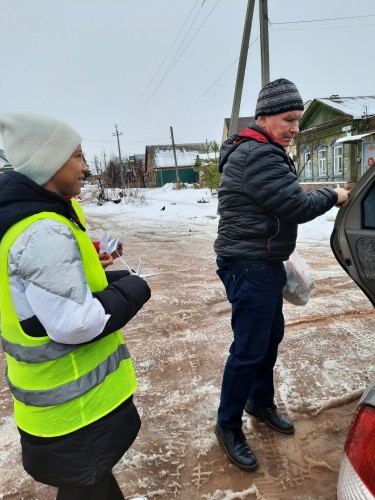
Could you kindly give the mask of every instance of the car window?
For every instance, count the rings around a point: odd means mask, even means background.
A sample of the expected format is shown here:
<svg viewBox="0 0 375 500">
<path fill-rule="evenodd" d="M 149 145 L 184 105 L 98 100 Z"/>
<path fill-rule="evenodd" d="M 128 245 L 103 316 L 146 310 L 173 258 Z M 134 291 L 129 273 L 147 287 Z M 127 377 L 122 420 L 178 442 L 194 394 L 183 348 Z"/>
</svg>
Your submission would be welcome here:
<svg viewBox="0 0 375 500">
<path fill-rule="evenodd" d="M 364 198 L 363 207 L 363 218 L 364 228 L 375 229 L 375 183 Z"/>
<path fill-rule="evenodd" d="M 348 274 L 364 292 L 375 307 L 375 168 L 371 168 L 361 178 L 349 194 L 349 201 L 337 214 L 331 239 L 331 248 L 337 260 Z"/>
</svg>

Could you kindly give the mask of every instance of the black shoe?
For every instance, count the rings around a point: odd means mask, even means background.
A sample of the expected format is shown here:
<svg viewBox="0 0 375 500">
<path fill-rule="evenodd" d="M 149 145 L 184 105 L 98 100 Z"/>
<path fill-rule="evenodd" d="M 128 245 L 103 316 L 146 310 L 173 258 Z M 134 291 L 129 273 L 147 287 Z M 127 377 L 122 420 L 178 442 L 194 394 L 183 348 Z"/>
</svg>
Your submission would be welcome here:
<svg viewBox="0 0 375 500">
<path fill-rule="evenodd" d="M 265 422 L 268 426 L 277 431 L 286 434 L 293 434 L 295 430 L 294 426 L 290 419 L 285 415 L 280 412 L 274 404 L 270 407 L 261 407 L 255 406 L 248 400 L 245 406 L 245 411 L 250 414 Z"/>
<path fill-rule="evenodd" d="M 215 430 L 215 434 L 226 452 L 229 459 L 240 468 L 247 471 L 254 471 L 258 466 L 258 462 L 254 454 L 248 445 L 245 437 L 241 429 L 235 430 L 227 430 L 223 429 L 216 423 Z"/>
</svg>

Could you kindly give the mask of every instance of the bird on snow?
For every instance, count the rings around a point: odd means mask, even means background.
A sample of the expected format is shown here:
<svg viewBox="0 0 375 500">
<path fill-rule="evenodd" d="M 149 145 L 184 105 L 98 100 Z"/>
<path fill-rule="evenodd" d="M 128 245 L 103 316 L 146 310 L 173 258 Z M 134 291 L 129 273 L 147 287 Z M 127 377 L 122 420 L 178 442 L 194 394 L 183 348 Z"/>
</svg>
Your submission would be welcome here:
<svg viewBox="0 0 375 500">
<path fill-rule="evenodd" d="M 160 211 L 164 211 L 165 210 L 165 206 L 163 206 Z"/>
</svg>

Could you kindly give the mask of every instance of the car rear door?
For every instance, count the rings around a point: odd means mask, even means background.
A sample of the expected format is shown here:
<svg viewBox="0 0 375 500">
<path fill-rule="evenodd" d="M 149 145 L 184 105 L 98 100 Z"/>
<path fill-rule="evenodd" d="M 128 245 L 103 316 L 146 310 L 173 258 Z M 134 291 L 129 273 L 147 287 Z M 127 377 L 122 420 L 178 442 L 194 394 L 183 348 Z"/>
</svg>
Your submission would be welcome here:
<svg viewBox="0 0 375 500">
<path fill-rule="evenodd" d="M 331 237 L 331 248 L 337 260 L 347 273 L 364 292 L 375 307 L 375 167 L 372 167 L 363 175 L 354 188 L 350 191 L 348 203 L 339 210 Z"/>
</svg>

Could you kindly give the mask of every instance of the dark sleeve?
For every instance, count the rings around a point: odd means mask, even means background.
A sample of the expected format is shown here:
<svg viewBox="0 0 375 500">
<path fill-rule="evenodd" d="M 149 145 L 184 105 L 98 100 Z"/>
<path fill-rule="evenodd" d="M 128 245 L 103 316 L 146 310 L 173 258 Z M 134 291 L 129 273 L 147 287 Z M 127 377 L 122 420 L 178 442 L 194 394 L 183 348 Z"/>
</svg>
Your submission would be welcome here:
<svg viewBox="0 0 375 500">
<path fill-rule="evenodd" d="M 95 341 L 105 336 L 122 327 L 134 317 L 144 304 L 149 300 L 151 293 L 147 283 L 143 279 L 136 276 L 130 276 L 128 271 L 125 270 L 107 271 L 106 274 L 109 284 L 106 289 L 100 292 L 94 292 L 93 296 L 100 301 L 106 313 L 112 315 L 101 334 L 93 338 L 91 342 Z M 26 334 L 33 337 L 42 337 L 48 335 L 45 329 L 37 317 L 35 315 L 20 322 L 21 327 Z"/>
<path fill-rule="evenodd" d="M 274 147 L 268 145 L 256 149 L 248 155 L 244 171 L 244 191 L 265 210 L 275 215 L 284 221 L 297 224 L 308 222 L 325 213 L 337 203 L 337 193 L 331 188 L 322 188 L 311 191 L 304 191 L 299 183 L 295 174 L 291 171 L 285 156 Z"/>
<path fill-rule="evenodd" d="M 112 270 L 108 271 L 105 271 L 106 279 L 107 277 L 108 284 L 112 284 L 113 282 L 118 280 L 122 278 L 130 275 L 129 271 L 125 270 Z"/>
<path fill-rule="evenodd" d="M 106 313 L 111 315 L 102 333 L 93 339 L 94 341 L 99 339 L 126 325 L 137 313 L 142 307 L 151 297 L 151 291 L 146 281 L 139 277 L 134 275 L 129 275 L 111 283 L 102 291 L 93 293 L 93 295 L 102 305 Z"/>
<path fill-rule="evenodd" d="M 45 329 L 37 317 L 35 315 L 27 319 L 20 321 L 20 325 L 24 332 L 28 335 L 32 337 L 41 337 L 48 336 L 48 335 Z"/>
</svg>

